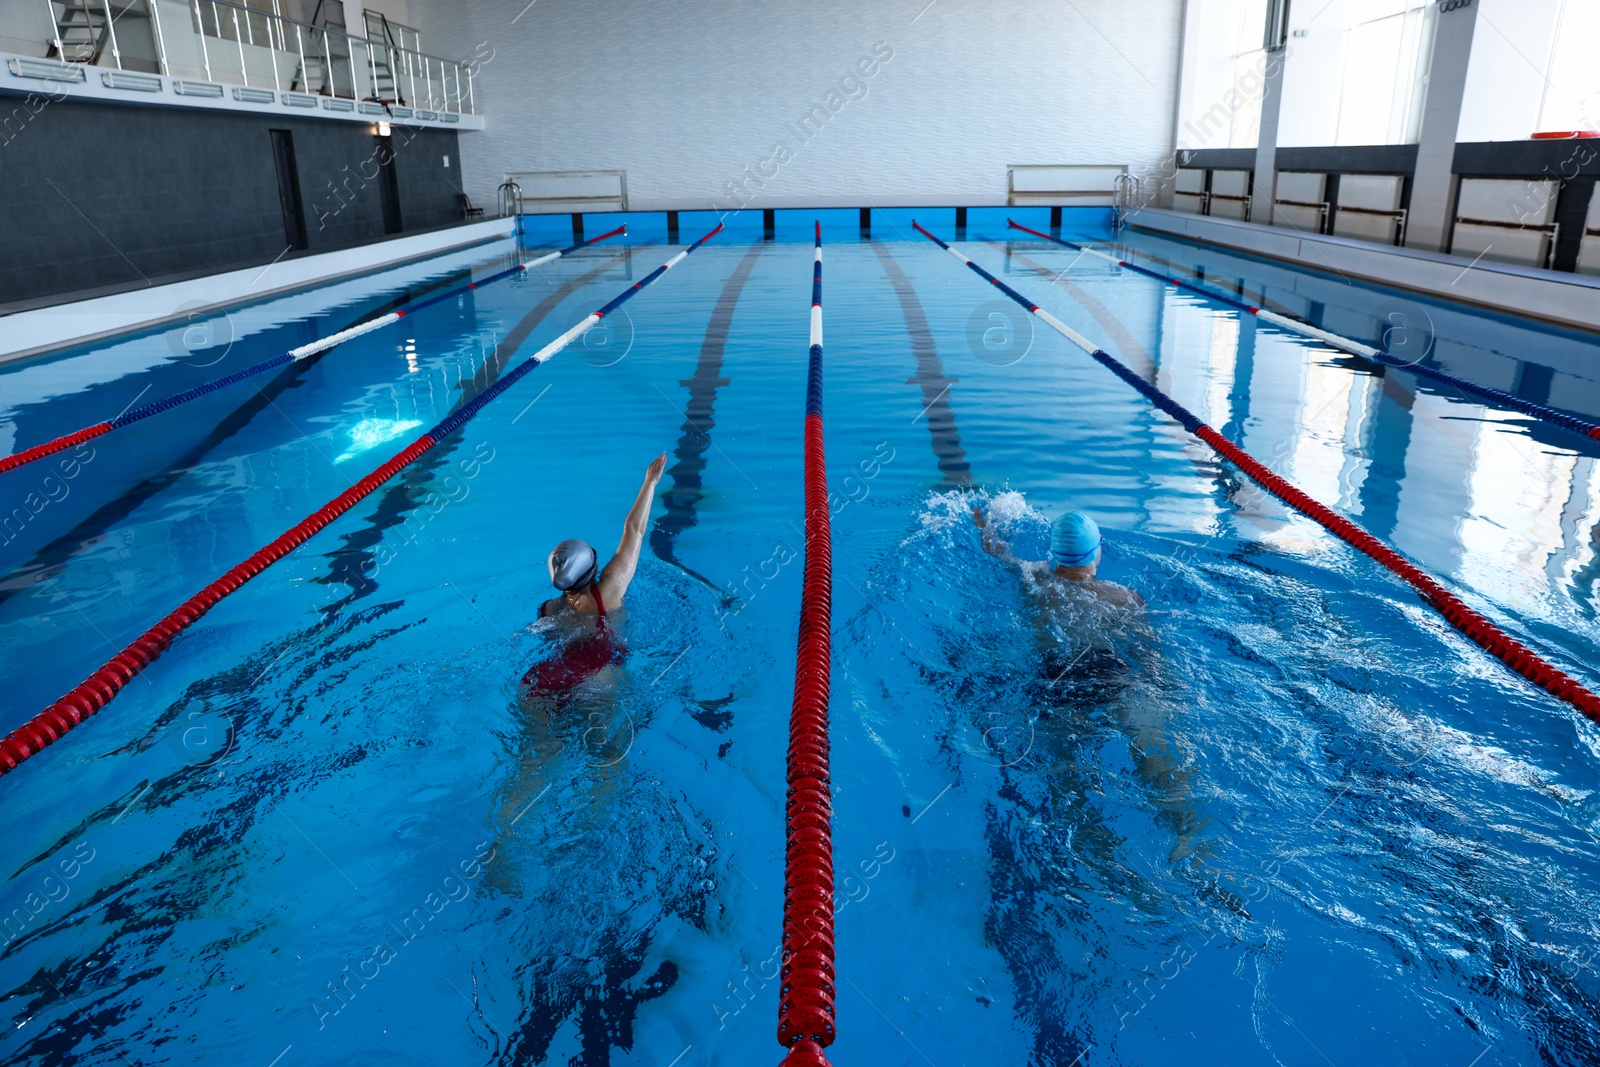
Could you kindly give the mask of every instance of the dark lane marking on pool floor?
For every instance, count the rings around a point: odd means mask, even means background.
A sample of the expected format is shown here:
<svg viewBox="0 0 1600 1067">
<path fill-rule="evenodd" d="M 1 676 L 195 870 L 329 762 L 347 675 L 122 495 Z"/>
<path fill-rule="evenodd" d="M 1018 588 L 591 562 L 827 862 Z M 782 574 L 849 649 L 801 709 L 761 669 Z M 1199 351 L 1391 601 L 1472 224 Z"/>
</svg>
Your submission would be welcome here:
<svg viewBox="0 0 1600 1067">
<path fill-rule="evenodd" d="M 386 530 L 405 525 L 408 516 L 424 503 L 429 484 L 464 442 L 465 436 L 453 433 L 383 489 L 366 524 L 341 535 L 341 547 L 323 555 L 330 561 L 329 572 L 312 580 L 323 585 L 343 584 L 350 590 L 345 596 L 319 609 L 327 619 L 355 601 L 373 594 L 377 589 L 377 579 L 368 572 Z M 558 286 L 528 312 L 496 346 L 493 354 L 461 386 L 461 395 L 450 408 L 452 415 L 497 381 L 509 362 L 528 337 L 561 303 L 617 265 L 628 253 L 620 253 L 605 260 L 597 267 Z M 408 544 L 414 539 L 408 535 L 403 543 Z"/>
<path fill-rule="evenodd" d="M 971 471 L 960 438 L 950 400 L 950 389 L 959 380 L 946 376 L 925 313 L 911 281 L 881 241 L 870 239 L 869 244 L 877 255 L 896 294 L 906 325 L 917 370 L 906 383 L 920 385 L 924 400 L 922 416 L 926 419 L 938 468 L 943 476 L 942 488 L 966 488 L 972 485 Z"/>
<path fill-rule="evenodd" d="M 206 459 L 210 452 L 245 428 L 252 420 L 334 348 L 288 365 L 279 375 L 255 387 L 256 393 L 221 420 L 193 447 L 157 474 L 150 475 L 102 505 L 72 528 L 36 549 L 30 558 L 0 578 L 0 603 L 61 572 L 76 554 L 99 543 L 117 525 L 157 493 L 175 483 L 186 472 Z M 376 315 L 382 315 L 472 274 L 471 267 L 426 283 L 358 313 L 336 330 L 325 333 L 317 326 L 321 316 L 309 317 L 299 324 L 303 341 L 308 341 L 358 325 Z"/>
<path fill-rule="evenodd" d="M 675 538 L 698 523 L 697 508 L 704 495 L 702 475 L 707 465 L 706 454 L 712 443 L 711 432 L 715 425 L 715 405 L 718 389 L 731 383 L 731 379 L 721 377 L 724 355 L 734 310 L 766 242 L 756 241 L 730 275 L 711 314 L 693 377 L 678 382 L 690 392 L 684 413 L 685 417 L 674 453 L 674 464 L 667 472 L 673 479 L 672 487 L 661 495 L 666 511 L 652 526 L 649 545 L 656 556 L 727 596 L 719 586 L 675 558 Z"/>
</svg>

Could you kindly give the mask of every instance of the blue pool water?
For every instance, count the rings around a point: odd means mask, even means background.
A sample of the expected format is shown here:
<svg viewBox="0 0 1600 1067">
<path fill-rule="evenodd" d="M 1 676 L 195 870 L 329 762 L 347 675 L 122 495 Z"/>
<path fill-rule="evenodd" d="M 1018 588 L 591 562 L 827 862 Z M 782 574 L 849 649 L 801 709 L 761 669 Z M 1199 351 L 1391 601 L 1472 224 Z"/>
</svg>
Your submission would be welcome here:
<svg viewBox="0 0 1600 1067">
<path fill-rule="evenodd" d="M 1377 566 L 1266 496 L 1065 340 L 1033 323 L 892 212 L 875 212 L 870 243 L 851 212 L 825 212 L 826 414 L 834 532 L 834 754 L 839 1064 L 1579 1064 L 1600 1061 L 1600 730 L 1472 647 Z M 786 745 L 802 546 L 801 455 L 812 215 L 780 213 L 775 242 L 748 215 L 310 542 L 219 605 L 96 718 L 0 781 L 5 1063 L 774 1064 Z M 25 509 L 0 548 L 4 730 L 31 716 L 205 583 L 358 479 L 499 374 L 673 254 L 659 216 L 632 220 L 634 234 L 434 307 L 299 366 L 97 440 L 68 468 L 40 465 L 3 476 L 5 510 Z M 972 211 L 961 248 L 1311 493 L 1389 541 L 1562 668 L 1600 687 L 1600 447 L 1267 328 L 1145 278 L 1034 240 L 1008 244 L 1003 212 Z M 503 243 L 0 370 L 0 443 L 20 448 L 303 343 L 509 257 Z M 1587 339 L 1134 232 L 1128 247 L 1461 374 L 1595 416 L 1600 348 Z M 666 451 L 668 465 L 639 572 L 617 621 L 631 654 L 614 678 L 555 708 L 519 705 L 515 681 L 554 641 L 536 618 L 552 544 L 578 536 L 609 552 L 648 461 Z M 1069 506 L 1092 512 L 1108 536 L 1102 574 L 1143 594 L 1142 617 L 1037 616 L 1016 574 L 982 551 L 968 511 L 982 503 L 1023 555 L 1042 557 L 1048 520 Z M 1068 232 L 1108 242 L 1101 218 L 1068 216 Z M 527 228 L 530 247 L 569 243 L 555 223 Z M 956 237 L 949 209 L 915 213 L 941 237 Z M 683 241 L 712 225 L 685 212 Z"/>
</svg>

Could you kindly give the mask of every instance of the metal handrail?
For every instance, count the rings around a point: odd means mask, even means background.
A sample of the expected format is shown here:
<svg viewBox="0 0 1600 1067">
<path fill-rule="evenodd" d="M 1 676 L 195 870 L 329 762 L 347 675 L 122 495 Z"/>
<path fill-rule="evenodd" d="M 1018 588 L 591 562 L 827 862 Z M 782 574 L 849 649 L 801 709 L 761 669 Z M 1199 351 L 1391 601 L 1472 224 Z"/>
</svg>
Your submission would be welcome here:
<svg viewBox="0 0 1600 1067">
<path fill-rule="evenodd" d="M 1140 178 L 1125 171 L 1113 180 L 1113 229 L 1120 230 L 1125 227 L 1129 209 L 1142 205 L 1143 197 L 1142 182 Z"/>
<path fill-rule="evenodd" d="M 1395 235 L 1392 244 L 1396 246 L 1403 246 L 1408 213 L 1406 208 L 1392 209 L 1375 209 L 1341 204 L 1336 205 L 1338 215 L 1348 213 L 1392 218 L 1396 225 Z"/>
<path fill-rule="evenodd" d="M 273 56 L 270 83 L 275 90 L 283 88 L 276 56 L 292 57 L 298 61 L 301 79 L 308 77 L 307 61 L 322 64 L 320 94 L 350 100 L 377 99 L 379 78 L 378 50 L 382 49 L 396 95 L 404 91 L 406 105 L 476 115 L 473 73 L 470 64 L 388 42 L 380 42 L 343 30 L 284 16 L 275 1 L 270 12 L 235 0 L 189 0 L 188 6 L 199 43 L 199 58 L 207 80 L 232 81 L 236 72 L 217 68 L 217 57 L 207 38 L 236 43 L 239 79 L 247 87 L 253 83 L 246 46 L 264 49 Z M 175 29 L 162 23 L 155 0 L 148 0 L 159 71 L 170 76 L 173 57 L 166 36 Z M 112 65 L 122 68 L 122 57 L 115 34 L 113 0 L 100 0 L 106 11 Z M 58 55 L 67 58 L 54 2 L 46 0 L 51 20 L 51 37 Z M 262 19 L 266 32 L 258 42 L 254 30 L 254 20 Z M 342 72 L 335 68 L 336 58 L 349 64 Z"/>
<path fill-rule="evenodd" d="M 207 0 L 215 5 L 237 9 L 272 20 L 357 41 L 364 45 L 377 43 L 368 38 L 331 27 L 318 25 L 295 19 L 289 16 L 267 12 L 228 0 Z M 440 62 L 459 66 L 465 64 L 447 58 L 398 45 L 382 45 L 389 50 L 409 53 L 417 56 L 430 58 Z"/>
<path fill-rule="evenodd" d="M 1274 209 L 1280 205 L 1317 209 L 1319 213 L 1319 218 L 1317 234 L 1322 235 L 1328 232 L 1328 219 L 1331 208 L 1331 202 L 1326 200 L 1315 202 L 1276 198 L 1272 201 Z M 1276 212 L 1274 211 L 1273 223 L 1275 224 Z"/>
</svg>

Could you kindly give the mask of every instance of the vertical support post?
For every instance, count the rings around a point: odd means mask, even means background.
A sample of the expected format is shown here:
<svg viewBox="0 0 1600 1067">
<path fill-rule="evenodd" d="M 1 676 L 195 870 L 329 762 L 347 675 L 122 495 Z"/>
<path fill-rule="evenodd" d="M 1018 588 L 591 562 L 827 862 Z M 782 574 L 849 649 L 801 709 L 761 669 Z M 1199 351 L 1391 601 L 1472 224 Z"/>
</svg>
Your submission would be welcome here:
<svg viewBox="0 0 1600 1067">
<path fill-rule="evenodd" d="M 1557 232 L 1552 251 L 1552 268 L 1557 271 L 1576 272 L 1587 227 L 1587 220 L 1596 189 L 1597 178 L 1591 174 L 1563 179 L 1558 193 L 1555 214 Z M 1592 150 L 1578 142 L 1575 152 L 1588 152 L 1590 160 L 1594 157 Z"/>
<path fill-rule="evenodd" d="M 57 57 L 63 64 L 67 61 L 65 56 L 64 45 L 60 33 L 59 21 L 55 13 L 53 0 L 45 0 L 45 4 L 51 23 Z"/>
<path fill-rule="evenodd" d="M 241 77 L 245 85 L 249 86 L 246 54 L 244 44 L 243 34 L 240 28 L 238 14 L 238 7 L 231 8 L 237 46 L 241 65 Z"/>
<path fill-rule="evenodd" d="M 321 88 L 327 91 L 327 95 L 337 96 L 336 87 L 332 74 L 331 47 L 327 27 L 323 26 L 321 33 L 323 39 L 324 65 Z"/>
<path fill-rule="evenodd" d="M 1474 4 L 1445 9 L 1445 5 L 1436 5 L 1433 10 L 1436 22 L 1416 160 L 1405 242 L 1406 246 L 1439 252 L 1449 246 L 1458 185 L 1452 168 L 1468 65 L 1479 6 Z"/>
<path fill-rule="evenodd" d="M 295 22 L 294 29 L 296 40 L 296 47 L 299 60 L 299 79 L 302 83 L 302 91 L 309 87 L 306 70 L 304 46 L 299 24 Z M 290 86 L 291 92 L 294 88 L 293 81 Z"/>
<path fill-rule="evenodd" d="M 675 210 L 666 212 L 667 230 L 667 239 L 669 244 L 675 244 L 679 243 L 679 213 Z"/>
<path fill-rule="evenodd" d="M 199 0 L 193 0 L 194 10 L 202 54 L 204 68 L 207 80 L 212 80 L 212 73 L 209 61 L 209 51 L 206 41 L 205 29 L 203 21 L 203 15 Z"/>
<path fill-rule="evenodd" d="M 274 14 L 267 22 L 269 59 L 272 72 L 274 91 L 281 90 L 281 77 L 278 65 L 278 54 L 282 51 L 283 39 L 280 10 L 278 0 L 273 0 Z"/>
<path fill-rule="evenodd" d="M 378 78 L 375 56 L 375 50 L 371 40 L 367 38 L 367 55 L 369 62 L 369 70 L 371 81 L 371 95 L 373 100 L 382 100 L 379 93 Z"/>
<path fill-rule="evenodd" d="M 468 72 L 468 100 L 469 112 L 475 114 L 475 95 L 473 85 L 473 72 L 469 67 Z"/>
<path fill-rule="evenodd" d="M 159 13 L 159 0 L 149 0 L 149 6 L 154 37 L 157 51 L 158 66 L 161 74 L 170 76 L 170 68 L 164 42 L 164 36 L 161 25 Z"/>
<path fill-rule="evenodd" d="M 115 14 L 112 8 L 111 0 L 104 0 L 107 20 L 107 30 L 109 34 L 112 52 L 115 64 L 118 70 L 123 70 L 115 27 Z"/>
<path fill-rule="evenodd" d="M 859 234 L 862 239 L 869 239 L 871 236 L 871 207 L 863 207 L 859 209 Z"/>
<path fill-rule="evenodd" d="M 1287 49 L 1281 46 L 1268 53 L 1265 69 L 1258 137 L 1250 193 L 1250 220 L 1262 225 L 1273 225 L 1276 179 L 1276 153 Z"/>
</svg>

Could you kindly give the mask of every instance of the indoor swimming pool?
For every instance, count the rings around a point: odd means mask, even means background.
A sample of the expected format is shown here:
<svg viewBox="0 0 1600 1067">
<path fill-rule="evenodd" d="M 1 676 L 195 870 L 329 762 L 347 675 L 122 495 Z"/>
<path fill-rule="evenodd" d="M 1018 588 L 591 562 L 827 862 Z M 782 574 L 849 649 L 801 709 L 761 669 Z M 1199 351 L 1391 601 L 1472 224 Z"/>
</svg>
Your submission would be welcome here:
<svg viewBox="0 0 1600 1067">
<path fill-rule="evenodd" d="M 1007 226 L 1051 227 L 1049 208 L 938 210 L 835 211 L 729 215 L 724 231 L 306 543 L 213 608 L 92 719 L 0 779 L 3 1061 L 21 1064 L 775 1064 L 787 735 L 803 555 L 802 444 L 815 218 L 826 242 L 826 449 L 833 535 L 832 765 L 839 1064 L 1582 1064 L 1600 1061 L 1600 727 L 1485 654 L 1380 567 L 1264 493 L 1142 396 L 911 229 L 913 217 L 1339 514 L 1354 519 L 1583 685 L 1600 688 L 1600 445 Z M 719 221 L 686 212 L 586 217 L 589 238 L 626 222 L 630 233 L 437 303 L 327 351 L 1 474 L 0 639 L 6 733 L 60 697 L 189 596 L 353 484 Z M 14 453 L 573 242 L 561 215 L 491 244 L 0 368 L 0 453 Z M 1587 336 L 1109 225 L 1105 210 L 1067 209 L 1060 233 L 1457 375 L 1600 422 L 1600 343 Z M 611 552 L 647 464 L 665 452 L 666 468 L 637 575 L 615 622 L 627 660 L 567 699 L 521 697 L 517 680 L 561 640 L 537 609 L 551 595 L 545 555 L 565 537 Z M 1091 513 L 1106 535 L 1100 575 L 1140 593 L 1143 612 L 1038 611 L 1014 569 L 982 550 L 975 507 L 1028 559 L 1044 558 L 1050 520 L 1069 508 Z"/>
</svg>

